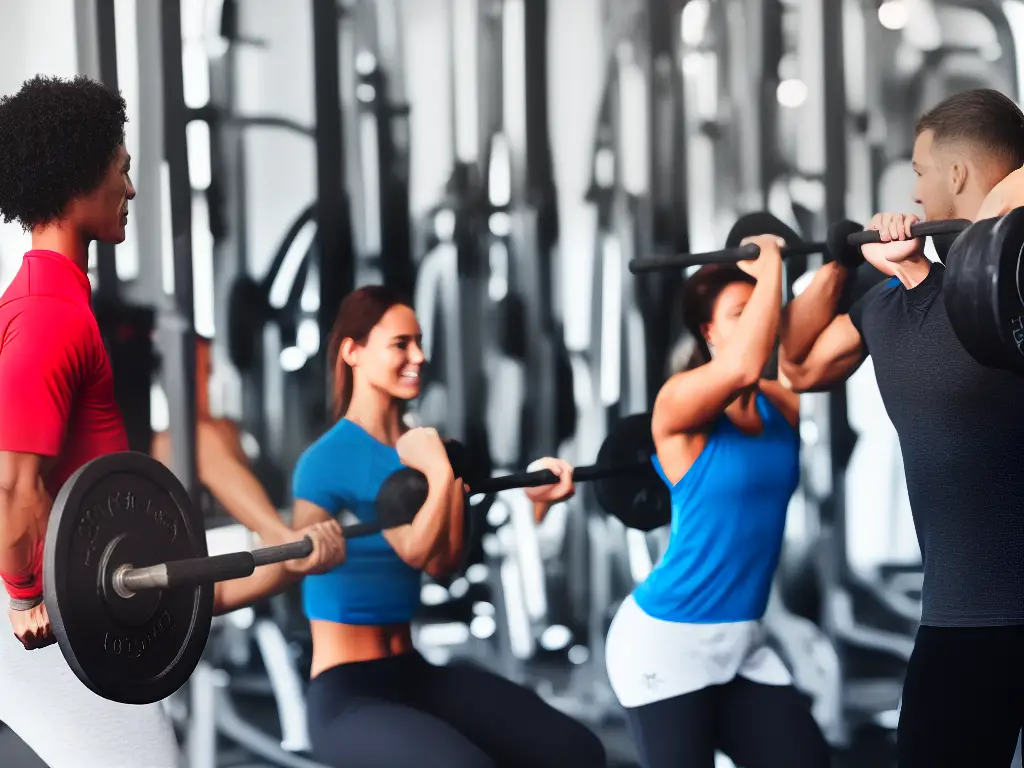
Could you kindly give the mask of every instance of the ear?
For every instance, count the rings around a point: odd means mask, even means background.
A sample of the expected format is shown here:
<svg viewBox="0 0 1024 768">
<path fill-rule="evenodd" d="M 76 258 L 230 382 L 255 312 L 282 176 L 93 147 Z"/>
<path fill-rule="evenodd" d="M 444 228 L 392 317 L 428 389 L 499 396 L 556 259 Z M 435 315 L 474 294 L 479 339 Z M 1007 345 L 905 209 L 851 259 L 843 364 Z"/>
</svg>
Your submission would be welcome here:
<svg viewBox="0 0 1024 768">
<path fill-rule="evenodd" d="M 967 165 L 961 160 L 957 160 L 950 164 L 948 172 L 948 178 L 950 186 L 950 190 L 954 196 L 962 193 L 966 187 L 969 173 Z"/>
<path fill-rule="evenodd" d="M 711 323 L 709 322 L 701 325 L 700 327 L 702 335 L 706 343 L 711 344 Z"/>
<path fill-rule="evenodd" d="M 349 337 L 342 340 L 338 359 L 353 368 L 358 365 L 359 351 L 359 347 L 352 338 Z"/>
</svg>

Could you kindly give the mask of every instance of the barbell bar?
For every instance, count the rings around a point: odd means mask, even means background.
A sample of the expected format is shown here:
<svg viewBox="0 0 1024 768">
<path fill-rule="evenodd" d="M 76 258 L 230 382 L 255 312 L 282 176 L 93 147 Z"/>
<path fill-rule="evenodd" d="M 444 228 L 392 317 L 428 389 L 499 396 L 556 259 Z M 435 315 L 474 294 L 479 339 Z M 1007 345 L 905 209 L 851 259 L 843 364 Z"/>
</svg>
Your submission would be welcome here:
<svg viewBox="0 0 1024 768">
<path fill-rule="evenodd" d="M 733 264 L 758 258 L 761 249 L 755 242 L 703 253 L 687 253 L 630 260 L 629 271 L 634 274 L 681 269 L 697 266 Z M 803 255 L 826 254 L 829 259 L 854 268 L 863 261 L 859 248 L 849 241 L 849 236 L 863 231 L 862 226 L 854 222 L 845 220 L 835 223 L 830 227 L 825 241 L 797 242 L 788 243 L 780 250 L 784 259 Z"/>
<path fill-rule="evenodd" d="M 573 482 L 592 482 L 596 502 L 605 513 L 618 519 L 627 527 L 645 531 L 653 530 L 669 523 L 671 516 L 671 499 L 669 490 L 654 467 L 652 459 L 655 451 L 651 430 L 651 413 L 639 413 L 619 419 L 611 428 L 598 453 L 595 464 L 573 468 Z M 390 475 L 381 486 L 375 501 L 378 522 L 388 528 L 410 523 L 426 501 L 429 490 L 428 481 L 424 474 L 411 467 L 403 467 Z M 463 453 L 461 444 L 456 441 L 447 441 L 446 446 L 454 474 L 468 486 L 470 495 L 490 495 L 513 489 L 555 484 L 559 479 L 552 471 L 543 469 L 485 478 L 468 477 L 457 460 Z"/>
<path fill-rule="evenodd" d="M 954 234 L 959 234 L 971 224 L 970 220 L 962 219 L 950 219 L 946 220 L 921 221 L 911 224 L 909 233 L 912 239 Z M 851 233 L 847 239 L 849 244 L 858 248 L 864 245 L 881 243 L 881 232 L 869 229 Z"/>
<path fill-rule="evenodd" d="M 124 564 L 118 567 L 111 576 L 113 589 L 122 597 L 128 597 L 137 592 L 148 589 L 169 589 L 243 578 L 252 574 L 257 567 L 307 557 L 313 553 L 313 542 L 308 536 L 301 540 L 247 551 L 172 561 L 139 568 Z M 352 539 L 378 533 L 387 528 L 378 521 L 341 526 L 344 539 Z"/>
<path fill-rule="evenodd" d="M 726 264 L 734 264 L 741 261 L 755 260 L 760 254 L 760 247 L 754 243 L 748 243 L 740 246 L 701 253 L 687 253 L 636 259 L 629 261 L 629 269 L 632 274 L 688 268 L 695 266 Z M 826 250 L 826 242 L 807 242 L 784 246 L 781 250 L 783 258 L 821 253 Z"/>
</svg>

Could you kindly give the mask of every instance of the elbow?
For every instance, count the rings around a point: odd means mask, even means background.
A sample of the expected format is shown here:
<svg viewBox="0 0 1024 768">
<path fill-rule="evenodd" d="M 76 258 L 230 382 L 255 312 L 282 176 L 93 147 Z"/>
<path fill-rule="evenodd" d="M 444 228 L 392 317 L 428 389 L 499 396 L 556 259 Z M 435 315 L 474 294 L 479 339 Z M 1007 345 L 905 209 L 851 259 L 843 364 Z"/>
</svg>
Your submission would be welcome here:
<svg viewBox="0 0 1024 768">
<path fill-rule="evenodd" d="M 810 384 L 809 384 L 806 373 L 802 367 L 780 356 L 778 362 L 778 368 L 779 378 L 785 380 L 788 389 L 799 394 L 809 391 Z"/>
<path fill-rule="evenodd" d="M 764 366 L 764 362 L 759 366 L 755 365 L 756 361 L 736 359 L 726 363 L 731 383 L 731 388 L 737 391 L 748 389 L 756 385 L 760 379 Z"/>
<path fill-rule="evenodd" d="M 812 372 L 808 370 L 805 366 L 793 363 L 785 359 L 780 357 L 779 365 L 780 377 L 784 377 L 790 390 L 796 393 L 801 394 L 813 391 L 817 383 Z"/>
<path fill-rule="evenodd" d="M 401 558 L 411 567 L 420 571 L 426 571 L 434 558 L 433 550 L 424 543 L 416 541 L 410 541 L 400 554 Z"/>
</svg>

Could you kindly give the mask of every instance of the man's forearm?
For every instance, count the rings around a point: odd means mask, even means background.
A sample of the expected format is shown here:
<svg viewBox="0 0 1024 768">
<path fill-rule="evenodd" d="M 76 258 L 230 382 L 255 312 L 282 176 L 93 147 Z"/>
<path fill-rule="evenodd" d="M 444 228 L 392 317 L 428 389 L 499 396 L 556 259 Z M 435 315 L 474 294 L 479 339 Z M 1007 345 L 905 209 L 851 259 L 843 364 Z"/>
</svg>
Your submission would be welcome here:
<svg viewBox="0 0 1024 768">
<path fill-rule="evenodd" d="M 29 574 L 38 566 L 38 548 L 45 535 L 45 529 L 52 502 L 41 483 L 34 489 L 0 489 L 0 572 L 6 576 Z"/>
<path fill-rule="evenodd" d="M 801 294 L 788 303 L 783 312 L 780 328 L 780 347 L 782 355 L 791 363 L 800 363 L 805 359 L 819 336 L 836 316 L 837 307 L 850 271 L 834 261 L 818 269 L 811 282 Z"/>
<path fill-rule="evenodd" d="M 302 576 L 288 570 L 282 562 L 259 567 L 248 577 L 221 582 L 215 584 L 215 614 L 220 615 L 245 608 L 259 601 L 284 590 L 301 580 Z"/>
</svg>

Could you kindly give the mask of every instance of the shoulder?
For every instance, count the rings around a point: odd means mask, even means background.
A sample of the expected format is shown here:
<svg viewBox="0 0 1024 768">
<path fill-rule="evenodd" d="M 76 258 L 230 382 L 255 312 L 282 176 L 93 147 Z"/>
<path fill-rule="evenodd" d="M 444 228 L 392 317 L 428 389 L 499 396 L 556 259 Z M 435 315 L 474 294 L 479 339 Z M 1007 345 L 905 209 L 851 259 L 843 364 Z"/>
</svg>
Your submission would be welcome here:
<svg viewBox="0 0 1024 768">
<path fill-rule="evenodd" d="M 858 332 L 863 336 L 863 322 L 866 315 L 870 315 L 891 302 L 892 299 L 897 298 L 901 286 L 899 281 L 896 277 L 882 276 L 877 281 L 865 287 L 855 286 L 855 292 L 860 294 L 852 304 L 847 314 Z"/>
<path fill-rule="evenodd" d="M 90 351 L 99 340 L 95 319 L 88 309 L 70 301 L 58 297 L 34 295 L 21 297 L 5 302 L 0 308 L 0 328 L 2 332 L 2 344 L 6 353 L 11 345 L 32 356 L 44 355 L 48 352 L 80 353 Z"/>
<path fill-rule="evenodd" d="M 857 302 L 864 306 L 884 300 L 888 297 L 897 295 L 901 285 L 899 279 L 894 276 L 884 276 L 868 288 Z"/>
<path fill-rule="evenodd" d="M 334 481 L 350 474 L 338 471 L 343 467 L 351 468 L 363 453 L 359 446 L 358 436 L 352 425 L 342 420 L 332 426 L 329 430 L 303 451 L 297 462 L 293 471 L 294 482 L 297 487 L 312 484 L 319 484 L 328 479 Z"/>
<path fill-rule="evenodd" d="M 359 448 L 358 430 L 351 423 L 344 420 L 340 420 L 332 426 L 316 440 L 305 449 L 300 458 L 299 462 L 315 463 L 326 458 L 337 461 L 339 454 L 348 453 L 357 453 Z"/>
</svg>

